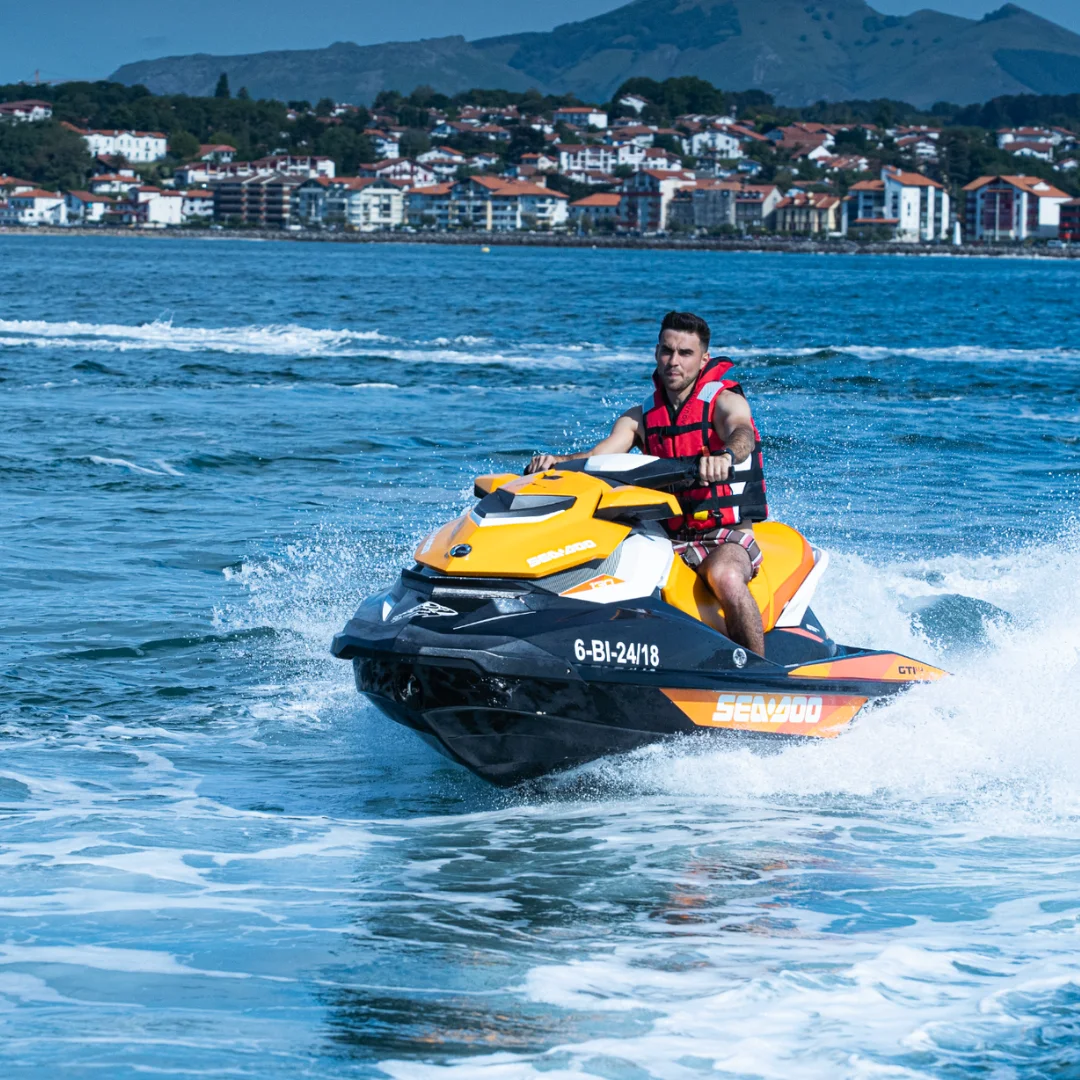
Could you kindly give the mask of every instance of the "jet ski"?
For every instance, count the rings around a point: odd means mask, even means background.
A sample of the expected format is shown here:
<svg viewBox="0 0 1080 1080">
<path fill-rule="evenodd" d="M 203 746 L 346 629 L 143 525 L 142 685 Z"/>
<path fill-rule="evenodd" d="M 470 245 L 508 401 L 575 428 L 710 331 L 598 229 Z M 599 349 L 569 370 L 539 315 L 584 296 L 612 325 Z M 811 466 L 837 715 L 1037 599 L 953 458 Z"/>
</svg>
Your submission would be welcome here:
<svg viewBox="0 0 1080 1080">
<path fill-rule="evenodd" d="M 789 525 L 771 521 L 754 525 L 764 562 L 750 587 L 765 624 L 765 656 L 756 655 L 727 637 L 721 607 L 707 585 L 675 554 L 661 522 L 681 513 L 674 492 L 696 478 L 698 461 L 619 453 L 569 461 L 536 475 L 497 474 L 476 479 L 474 507 L 426 537 L 392 589 L 367 599 L 333 642 L 332 655 L 352 662 L 357 689 L 392 720 L 413 730 L 442 753 L 494 785 L 506 786 L 656 742 L 689 735 L 774 741 L 831 738 L 846 730 L 866 704 L 946 675 L 940 669 L 903 655 L 840 645 L 831 640 L 809 605 L 829 559 Z"/>
</svg>

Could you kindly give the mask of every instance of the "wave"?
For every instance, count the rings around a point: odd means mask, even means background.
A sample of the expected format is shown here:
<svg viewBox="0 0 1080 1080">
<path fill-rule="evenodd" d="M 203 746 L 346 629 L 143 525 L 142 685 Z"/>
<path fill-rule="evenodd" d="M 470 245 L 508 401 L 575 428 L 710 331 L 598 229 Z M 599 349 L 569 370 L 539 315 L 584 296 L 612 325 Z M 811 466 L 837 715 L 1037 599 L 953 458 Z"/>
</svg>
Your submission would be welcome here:
<svg viewBox="0 0 1080 1080">
<path fill-rule="evenodd" d="M 1080 612 L 1074 585 L 1080 573 L 1080 535 L 1075 530 L 1054 543 L 1034 545 L 1004 556 L 953 556 L 879 567 L 853 555 L 836 554 L 813 607 L 836 641 L 896 650 L 941 664 L 953 672 L 949 679 L 912 690 L 890 703 L 867 710 L 848 733 L 824 745 L 794 745 L 770 756 L 746 748 L 714 749 L 696 739 L 693 746 L 654 747 L 625 759 L 611 759 L 584 770 L 600 786 L 714 798 L 737 803 L 783 800 L 798 805 L 867 801 L 872 806 L 903 804 L 915 816 L 992 819 L 999 829 L 1030 828 L 1033 820 L 1065 821 L 1080 813 L 1080 730 L 1073 722 L 1080 693 Z"/>
<path fill-rule="evenodd" d="M 184 327 L 165 319 L 133 326 L 119 324 L 0 319 L 0 347 L 119 353 L 162 350 L 184 353 L 212 353 L 290 358 L 353 357 L 377 356 L 409 362 L 575 368 L 587 359 L 589 364 L 647 363 L 648 349 L 634 349 L 593 342 L 500 342 L 492 338 L 463 335 L 453 338 L 409 339 L 375 330 L 315 328 L 294 324 L 211 327 Z M 721 347 L 723 353 L 743 362 L 824 361 L 846 356 L 873 362 L 897 357 L 956 363 L 1080 363 L 1080 351 L 1066 348 L 994 348 L 962 344 L 925 347 L 849 343 L 801 346 Z M 86 373 L 121 374 L 91 361 L 82 361 L 76 368 Z"/>
<path fill-rule="evenodd" d="M 0 348 L 43 348 L 117 353 L 164 350 L 185 353 L 219 353 L 229 355 L 252 355 L 294 358 L 379 356 L 413 362 L 468 364 L 541 364 L 545 366 L 569 366 L 579 363 L 581 354 L 589 353 L 601 361 L 624 362 L 634 354 L 610 350 L 603 346 L 587 342 L 561 344 L 519 343 L 510 348 L 500 347 L 490 339 L 465 335 L 454 338 L 406 339 L 373 330 L 320 329 L 293 324 L 205 328 L 177 326 L 167 320 L 135 325 L 0 319 Z M 118 374 L 86 361 L 77 366 L 80 371 Z"/>
</svg>

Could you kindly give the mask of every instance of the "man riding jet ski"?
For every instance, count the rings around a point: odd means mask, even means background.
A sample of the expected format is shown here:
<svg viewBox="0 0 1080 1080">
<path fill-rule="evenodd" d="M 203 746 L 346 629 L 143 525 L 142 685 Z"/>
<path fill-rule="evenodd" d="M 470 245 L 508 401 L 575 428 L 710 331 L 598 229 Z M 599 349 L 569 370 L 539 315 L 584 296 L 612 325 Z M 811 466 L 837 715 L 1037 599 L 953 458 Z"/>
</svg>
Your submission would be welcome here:
<svg viewBox="0 0 1080 1080">
<path fill-rule="evenodd" d="M 830 639 L 808 605 L 829 559 L 792 528 L 764 519 L 764 485 L 755 431 L 750 469 L 740 451 L 732 453 L 748 480 L 723 484 L 729 473 L 692 456 L 659 456 L 688 414 L 678 409 L 662 435 L 648 413 L 666 407 L 658 389 L 649 409 L 620 419 L 612 438 L 635 422 L 644 430 L 647 454 L 613 453 L 556 461 L 533 459 L 534 473 L 479 476 L 472 508 L 425 538 L 392 588 L 366 600 L 332 644 L 333 655 L 352 662 L 357 688 L 387 715 L 481 777 L 502 786 L 681 735 L 793 741 L 836 736 L 869 701 L 942 677 L 943 671 L 901 655 L 838 645 Z M 755 548 L 717 536 L 701 561 L 729 548 L 744 561 L 739 583 L 753 607 L 756 623 L 744 614 L 740 626 L 761 634 L 756 650 L 727 634 L 738 620 L 704 578 L 676 553 L 668 528 L 697 503 L 706 503 L 706 532 L 746 524 L 726 512 L 733 508 L 752 520 Z M 710 421 L 707 439 L 736 440 L 737 425 L 716 432 L 714 410 L 699 410 Z M 693 386 L 720 386 L 706 361 Z M 753 485 L 761 501 L 737 501 Z M 724 574 L 718 592 L 731 585 Z"/>
<path fill-rule="evenodd" d="M 706 321 L 695 314 L 671 311 L 663 319 L 655 352 L 654 394 L 619 417 L 608 437 L 590 451 L 568 455 L 537 454 L 530 463 L 526 473 L 542 472 L 561 462 L 604 454 L 625 453 L 636 447 L 661 458 L 700 457 L 698 487 L 678 493 L 680 513 L 664 523 L 680 557 L 705 580 L 722 605 L 728 636 L 760 655 L 765 652 L 761 617 L 747 587 L 760 569 L 762 554 L 754 536 L 754 524 L 768 518 L 761 440 L 740 383 L 723 378 L 733 365 L 726 358 L 709 358 L 711 331 Z"/>
</svg>

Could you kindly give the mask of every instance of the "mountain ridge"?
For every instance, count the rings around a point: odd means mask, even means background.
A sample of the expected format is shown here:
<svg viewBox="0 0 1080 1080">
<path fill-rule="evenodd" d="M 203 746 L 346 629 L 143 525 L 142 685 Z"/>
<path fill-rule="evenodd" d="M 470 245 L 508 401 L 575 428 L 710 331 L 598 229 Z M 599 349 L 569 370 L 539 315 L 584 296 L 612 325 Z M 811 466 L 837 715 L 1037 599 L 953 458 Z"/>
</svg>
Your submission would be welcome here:
<svg viewBox="0 0 1080 1080">
<path fill-rule="evenodd" d="M 219 56 L 200 54 L 134 62 L 120 67 L 110 78 L 129 85 L 140 83 L 157 93 L 208 94 L 223 70 L 234 87 L 247 86 L 252 96 L 312 100 L 325 97 L 368 104 L 380 90 L 410 91 L 423 83 L 449 94 L 477 87 L 575 94 L 586 101 L 605 101 L 629 77 L 644 76 L 660 80 L 676 75 L 697 75 L 727 90 L 762 89 L 782 104 L 798 105 L 858 98 L 892 98 L 925 107 L 940 99 L 965 104 L 1007 94 L 1080 92 L 1080 36 L 1011 2 L 975 20 L 926 9 L 903 16 L 883 15 L 861 0 L 634 0 L 609 12 L 542 32 L 529 32 L 468 41 L 460 36 L 362 46 L 340 41 L 326 48 Z"/>
</svg>

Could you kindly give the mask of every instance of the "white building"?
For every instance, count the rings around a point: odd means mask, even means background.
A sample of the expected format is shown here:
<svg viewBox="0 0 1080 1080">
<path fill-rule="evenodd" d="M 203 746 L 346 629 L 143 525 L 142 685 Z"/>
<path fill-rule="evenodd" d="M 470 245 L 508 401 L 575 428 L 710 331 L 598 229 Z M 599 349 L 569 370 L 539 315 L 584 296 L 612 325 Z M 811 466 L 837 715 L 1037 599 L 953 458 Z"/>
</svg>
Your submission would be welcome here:
<svg viewBox="0 0 1080 1080">
<path fill-rule="evenodd" d="M 565 225 L 568 218 L 568 198 L 565 194 L 530 183 L 489 176 L 474 176 L 460 182 L 415 189 L 409 193 L 407 202 L 409 223 L 420 226 L 433 225 L 440 229 L 465 227 L 490 231 L 511 231 L 529 228 L 555 229 Z"/>
<path fill-rule="evenodd" d="M 584 106 L 570 106 L 553 110 L 553 121 L 557 124 L 561 122 L 574 127 L 585 129 L 589 128 L 604 129 L 608 127 L 608 113 L 594 107 Z"/>
<path fill-rule="evenodd" d="M 965 240 L 970 241 L 1024 240 L 1030 238 L 1057 238 L 1059 230 L 1061 207 L 1071 199 L 1068 194 L 1039 178 L 1020 175 L 980 177 L 965 187 Z"/>
<path fill-rule="evenodd" d="M 450 180 L 456 177 L 458 169 L 464 167 L 468 164 L 468 159 L 465 154 L 450 147 L 438 146 L 418 155 L 416 162 L 431 171 L 435 178 L 436 182 Z"/>
<path fill-rule="evenodd" d="M 373 177 L 344 177 L 331 180 L 324 178 L 308 179 L 296 191 L 297 215 L 302 224 L 331 224 L 362 232 L 369 232 L 395 228 L 404 224 L 406 193 L 400 184 Z"/>
<path fill-rule="evenodd" d="M 178 226 L 183 223 L 183 208 L 185 200 L 185 192 L 177 190 L 163 189 L 150 186 L 141 186 L 131 192 L 128 205 L 133 211 L 131 219 L 136 224 L 152 227 L 167 227 Z"/>
<path fill-rule="evenodd" d="M 91 177 L 88 183 L 88 190 L 95 195 L 101 194 L 118 195 L 126 196 L 132 188 L 138 186 L 138 178 L 117 174 L 102 174 Z"/>
<path fill-rule="evenodd" d="M 729 159 L 738 159 L 744 156 L 741 139 L 729 130 L 721 128 L 711 128 L 693 134 L 690 138 L 690 153 L 697 158 L 709 152 L 720 158 Z"/>
<path fill-rule="evenodd" d="M 608 145 L 589 145 L 563 144 L 558 147 L 558 170 L 563 173 L 582 172 L 593 170 L 610 174 L 618 163 L 618 149 Z"/>
<path fill-rule="evenodd" d="M 378 131 L 371 131 L 367 133 L 372 141 L 376 155 L 380 159 L 397 159 L 400 155 L 400 138 L 395 134 Z"/>
<path fill-rule="evenodd" d="M 1048 142 L 1055 146 L 1061 142 L 1063 129 L 1051 129 L 1043 127 L 1026 126 L 1011 129 L 1007 128 L 1000 128 L 997 133 L 997 144 L 999 149 L 1009 149 L 1011 144 L 1015 142 Z"/>
<path fill-rule="evenodd" d="M 639 116 L 650 103 L 647 99 L 639 95 L 633 94 L 627 94 L 618 99 L 618 104 L 633 110 Z"/>
<path fill-rule="evenodd" d="M 569 211 L 571 220 L 581 225 L 587 220 L 593 225 L 601 223 L 617 224 L 622 196 L 617 191 L 607 193 L 599 193 L 587 196 L 570 204 Z"/>
<path fill-rule="evenodd" d="M 39 189 L 32 189 L 9 195 L 6 204 L 0 204 L 0 224 L 32 226 L 43 225 L 67 225 L 67 207 L 64 199 L 60 194 Z"/>
<path fill-rule="evenodd" d="M 401 181 L 411 187 L 420 187 L 434 184 L 437 180 L 434 170 L 407 158 L 399 158 L 359 166 L 357 171 L 361 176 L 387 180 Z"/>
<path fill-rule="evenodd" d="M 111 130 L 80 131 L 92 156 L 121 156 L 131 163 L 151 163 L 165 158 L 167 154 L 167 137 L 159 132 L 150 132 Z"/>
<path fill-rule="evenodd" d="M 1052 163 L 1054 153 L 1053 144 L 1048 141 L 1021 141 L 1017 140 L 1006 144 L 1004 148 L 1006 152 L 1010 153 L 1014 156 L 1025 157 Z"/>
<path fill-rule="evenodd" d="M 227 144 L 201 144 L 199 150 L 199 160 L 206 162 L 212 162 L 216 164 L 229 163 L 233 161 L 237 152 L 235 147 Z"/>
<path fill-rule="evenodd" d="M 195 219 L 213 220 L 214 211 L 214 192 L 209 189 L 189 189 L 183 193 L 182 218 L 185 223 Z"/>
<path fill-rule="evenodd" d="M 7 102 L 0 104 L 0 121 L 17 122 L 38 122 L 52 118 L 53 111 L 51 103 L 38 100 L 23 100 L 21 101 Z"/>
<path fill-rule="evenodd" d="M 65 194 L 68 223 L 92 224 L 101 222 L 105 214 L 114 207 L 115 201 L 107 196 L 86 191 L 72 191 Z"/>
<path fill-rule="evenodd" d="M 333 178 L 336 173 L 336 165 L 332 157 L 317 155 L 303 155 L 273 154 L 251 162 L 249 166 L 253 171 L 252 175 L 267 175 L 274 174 L 291 177 L 308 178 L 318 176 Z M 233 163 L 234 167 L 247 163 Z"/>
<path fill-rule="evenodd" d="M 884 183 L 884 208 L 891 225 L 895 221 L 895 239 L 906 242 L 949 240 L 950 216 L 950 202 L 948 193 L 944 186 L 918 173 L 887 167 L 882 170 L 881 178 Z"/>
</svg>

